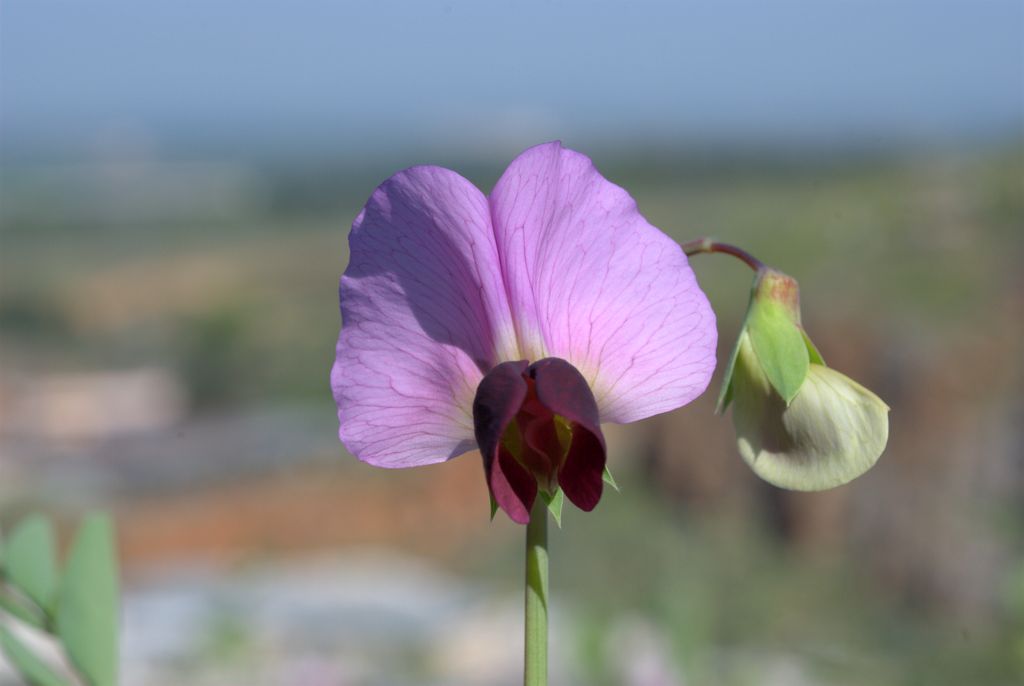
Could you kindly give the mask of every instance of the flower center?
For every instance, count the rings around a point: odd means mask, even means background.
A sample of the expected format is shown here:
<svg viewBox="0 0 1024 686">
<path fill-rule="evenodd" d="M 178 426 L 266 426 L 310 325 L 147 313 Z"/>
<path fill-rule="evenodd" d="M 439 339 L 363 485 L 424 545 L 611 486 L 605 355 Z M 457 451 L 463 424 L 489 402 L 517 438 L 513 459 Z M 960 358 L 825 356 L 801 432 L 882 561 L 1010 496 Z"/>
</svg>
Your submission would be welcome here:
<svg viewBox="0 0 1024 686">
<path fill-rule="evenodd" d="M 501 363 L 487 373 L 478 387 L 473 407 L 475 431 L 492 497 L 516 521 L 525 523 L 539 488 L 552 496 L 560 487 L 570 501 L 586 511 L 592 509 L 600 499 L 605 458 L 605 447 L 595 399 L 584 378 L 571 364 L 558 358 L 546 358 L 532 364 L 522 361 Z"/>
<path fill-rule="evenodd" d="M 527 395 L 515 417 L 503 433 L 501 443 L 503 449 L 508 450 L 516 460 L 532 474 L 541 490 L 553 495 L 558 489 L 557 474 L 567 456 L 572 440 L 572 427 L 567 420 L 551 411 L 537 397 L 535 380 L 526 376 Z"/>
</svg>

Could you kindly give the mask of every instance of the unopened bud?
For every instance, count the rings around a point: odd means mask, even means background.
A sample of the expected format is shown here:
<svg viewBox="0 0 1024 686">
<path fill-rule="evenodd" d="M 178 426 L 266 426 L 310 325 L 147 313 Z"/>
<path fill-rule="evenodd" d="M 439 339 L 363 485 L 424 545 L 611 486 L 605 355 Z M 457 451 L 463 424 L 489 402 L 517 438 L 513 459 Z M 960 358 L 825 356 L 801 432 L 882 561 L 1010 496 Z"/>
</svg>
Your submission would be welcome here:
<svg viewBox="0 0 1024 686">
<path fill-rule="evenodd" d="M 872 392 L 842 374 L 828 368 L 801 326 L 798 282 L 783 273 L 768 268 L 760 269 L 754 283 L 747 314 L 724 378 L 718 408 L 721 413 L 732 401 L 734 426 L 740 455 L 760 477 L 781 488 L 810 491 L 832 488 L 860 476 L 876 462 L 887 444 L 889 407 Z"/>
</svg>

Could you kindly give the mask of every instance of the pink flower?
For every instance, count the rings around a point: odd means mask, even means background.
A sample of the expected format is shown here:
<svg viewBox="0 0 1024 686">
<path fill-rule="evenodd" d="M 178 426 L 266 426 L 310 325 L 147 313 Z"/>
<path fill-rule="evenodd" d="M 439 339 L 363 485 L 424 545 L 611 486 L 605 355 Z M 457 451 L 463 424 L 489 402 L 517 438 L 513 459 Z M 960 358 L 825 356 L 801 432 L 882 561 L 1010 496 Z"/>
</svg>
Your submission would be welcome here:
<svg viewBox="0 0 1024 686">
<path fill-rule="evenodd" d="M 339 286 L 343 322 L 331 376 L 343 443 L 361 460 L 380 467 L 399 468 L 442 462 L 479 446 L 492 498 L 515 522 L 526 523 L 539 488 L 552 496 L 559 487 L 580 509 L 591 510 L 600 499 L 606 452 L 600 422 L 628 423 L 680 407 L 704 392 L 715 366 L 716 332 L 714 315 L 679 245 L 644 220 L 629 194 L 602 177 L 588 158 L 554 142 L 530 148 L 513 161 L 488 197 L 456 172 L 433 166 L 414 167 L 394 175 L 377 188 L 354 223 L 350 237 L 351 259 Z"/>
</svg>

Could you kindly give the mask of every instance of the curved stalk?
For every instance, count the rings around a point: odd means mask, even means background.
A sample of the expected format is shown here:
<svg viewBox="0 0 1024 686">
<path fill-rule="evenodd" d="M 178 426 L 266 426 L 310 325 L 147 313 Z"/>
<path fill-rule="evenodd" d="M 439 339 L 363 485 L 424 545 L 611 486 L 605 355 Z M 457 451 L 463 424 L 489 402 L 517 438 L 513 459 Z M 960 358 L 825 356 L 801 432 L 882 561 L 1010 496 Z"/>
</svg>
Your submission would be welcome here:
<svg viewBox="0 0 1024 686">
<path fill-rule="evenodd" d="M 702 253 L 719 253 L 732 255 L 745 263 L 755 271 L 759 271 L 765 267 L 764 263 L 739 247 L 715 241 L 709 238 L 700 238 L 681 244 L 682 248 L 687 256 L 691 256 Z"/>
</svg>

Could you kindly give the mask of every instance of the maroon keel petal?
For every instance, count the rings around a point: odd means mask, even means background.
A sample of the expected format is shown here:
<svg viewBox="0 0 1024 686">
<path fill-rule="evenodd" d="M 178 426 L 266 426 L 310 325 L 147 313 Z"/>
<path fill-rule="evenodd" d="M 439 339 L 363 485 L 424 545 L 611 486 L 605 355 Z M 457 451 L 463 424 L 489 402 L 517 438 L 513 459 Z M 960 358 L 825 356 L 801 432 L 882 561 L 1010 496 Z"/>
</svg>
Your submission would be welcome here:
<svg viewBox="0 0 1024 686">
<path fill-rule="evenodd" d="M 545 408 L 543 416 L 530 416 L 521 411 L 517 418 L 524 441 L 520 460 L 534 475 L 538 482 L 545 490 L 552 491 L 557 487 L 557 471 L 563 459 L 564 450 L 559 440 L 555 426 L 553 413 Z"/>
<path fill-rule="evenodd" d="M 499 458 L 493 462 L 488 481 L 490 490 L 495 500 L 514 522 L 521 524 L 528 524 L 530 520 L 530 513 L 538 492 L 538 486 L 535 479 L 515 458 L 506 448 L 499 446 Z"/>
<path fill-rule="evenodd" d="M 603 488 L 602 478 L 606 460 L 606 447 L 601 429 L 597 404 L 588 383 L 576 368 L 564 360 L 557 358 L 546 358 L 528 366 L 527 375 L 534 380 L 538 400 L 551 411 L 567 420 L 572 428 L 572 440 L 565 459 L 558 473 L 558 483 L 572 503 L 584 511 L 591 511 L 600 499 Z"/>
<path fill-rule="evenodd" d="M 594 433 L 579 423 L 572 422 L 573 439 L 567 455 L 558 475 L 559 484 L 570 501 L 582 510 L 589 512 L 594 509 L 601 497 L 603 489 L 603 475 L 606 459 L 605 447 L 602 434 Z"/>
<path fill-rule="evenodd" d="M 528 386 L 523 374 L 529 364 L 525 361 L 501 363 L 487 373 L 478 386 L 473 405 L 474 433 L 482 455 L 489 490 L 499 506 L 517 523 L 527 523 L 532 506 L 537 493 L 537 485 L 533 478 L 500 443 L 503 435 L 527 396 Z"/>
</svg>

